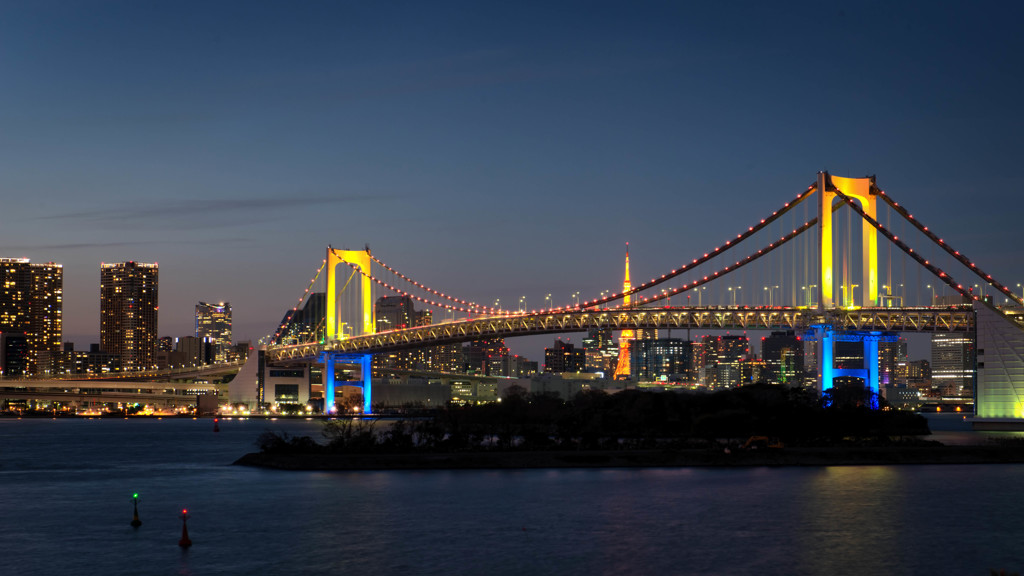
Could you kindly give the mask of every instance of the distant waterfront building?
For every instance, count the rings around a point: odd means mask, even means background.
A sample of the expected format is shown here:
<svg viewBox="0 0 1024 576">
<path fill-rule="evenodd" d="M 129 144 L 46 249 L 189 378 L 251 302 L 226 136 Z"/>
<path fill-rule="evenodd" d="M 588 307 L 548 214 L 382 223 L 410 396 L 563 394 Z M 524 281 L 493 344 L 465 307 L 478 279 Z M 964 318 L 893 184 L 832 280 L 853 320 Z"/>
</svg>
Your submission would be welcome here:
<svg viewBox="0 0 1024 576">
<path fill-rule="evenodd" d="M 195 317 L 196 321 L 195 336 L 209 342 L 212 350 L 212 356 L 209 360 L 216 363 L 222 363 L 227 361 L 232 342 L 232 311 L 230 303 L 223 302 L 216 304 L 211 304 L 204 302 L 199 302 L 195 308 Z"/>
<path fill-rule="evenodd" d="M 45 351 L 60 351 L 62 332 L 63 266 L 52 262 L 48 263 L 32 264 L 28 258 L 0 258 L 0 333 L 22 334 L 25 339 L 25 373 L 35 374 L 38 370 L 37 361 L 39 353 Z"/>
<path fill-rule="evenodd" d="M 129 262 L 101 264 L 100 301 L 100 347 L 103 352 L 120 355 L 122 370 L 133 371 L 154 367 L 157 347 L 158 317 L 158 265 L 154 263 Z"/>
<path fill-rule="evenodd" d="M 91 345 L 89 351 L 75 351 L 72 342 L 64 343 L 64 349 L 59 351 L 44 351 L 39 354 L 39 374 L 51 376 L 82 374 L 100 375 L 116 373 L 121 371 L 120 359 L 119 355 L 100 352 L 98 345 Z"/>
<path fill-rule="evenodd" d="M 975 350 L 975 342 L 972 334 L 944 333 L 934 333 L 931 338 L 931 369 L 932 385 L 937 388 L 942 396 L 953 397 L 972 398 L 974 394 L 975 370 L 976 357 Z"/>
</svg>

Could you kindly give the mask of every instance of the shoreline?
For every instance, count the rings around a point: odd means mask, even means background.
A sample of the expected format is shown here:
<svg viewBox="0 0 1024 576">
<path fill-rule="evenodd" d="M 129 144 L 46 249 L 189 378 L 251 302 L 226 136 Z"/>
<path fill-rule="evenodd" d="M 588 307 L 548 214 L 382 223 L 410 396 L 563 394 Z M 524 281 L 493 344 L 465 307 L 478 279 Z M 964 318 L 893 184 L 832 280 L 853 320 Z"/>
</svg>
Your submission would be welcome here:
<svg viewBox="0 0 1024 576">
<path fill-rule="evenodd" d="M 471 452 L 452 453 L 308 454 L 282 454 L 248 453 L 232 464 L 237 465 L 284 470 L 309 471 L 459 470 L 553 469 L 564 468 L 609 468 L 819 466 L 972 464 L 1024 464 L 1024 446 L 941 446 L 902 446 L 793 448 L 725 452 L 702 449 L 690 450 L 543 451 Z"/>
</svg>

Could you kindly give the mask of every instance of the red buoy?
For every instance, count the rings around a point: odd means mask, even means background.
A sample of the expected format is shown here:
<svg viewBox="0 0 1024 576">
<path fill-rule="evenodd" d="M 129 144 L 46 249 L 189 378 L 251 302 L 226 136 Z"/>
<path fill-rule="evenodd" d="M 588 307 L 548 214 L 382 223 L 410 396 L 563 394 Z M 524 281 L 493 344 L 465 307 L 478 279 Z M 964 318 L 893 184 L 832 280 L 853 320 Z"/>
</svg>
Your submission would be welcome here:
<svg viewBox="0 0 1024 576">
<path fill-rule="evenodd" d="M 183 509 L 181 517 L 183 521 L 183 525 L 182 536 L 178 543 L 181 548 L 188 548 L 193 544 L 189 538 L 187 527 L 187 519 L 190 517 L 187 512 L 187 509 Z"/>
<path fill-rule="evenodd" d="M 219 426 L 219 418 L 214 418 L 214 425 L 213 430 L 214 432 L 218 432 L 220 431 Z"/>
</svg>

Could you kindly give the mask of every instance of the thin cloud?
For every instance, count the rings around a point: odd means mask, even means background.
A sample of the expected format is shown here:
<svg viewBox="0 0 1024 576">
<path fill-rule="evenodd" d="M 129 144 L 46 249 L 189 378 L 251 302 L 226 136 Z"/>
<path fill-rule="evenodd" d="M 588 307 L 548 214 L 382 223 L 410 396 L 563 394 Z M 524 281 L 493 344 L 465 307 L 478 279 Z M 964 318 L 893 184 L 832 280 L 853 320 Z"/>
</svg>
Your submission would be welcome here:
<svg viewBox="0 0 1024 576">
<path fill-rule="evenodd" d="M 6 246 L 5 249 L 18 250 L 57 250 L 100 248 L 115 247 L 131 247 L 145 245 L 150 245 L 167 244 L 172 241 L 155 241 L 149 240 L 147 241 L 98 242 L 90 243 L 79 243 L 36 245 Z M 242 243 L 249 242 L 251 239 L 243 238 L 221 238 L 223 239 L 203 240 L 181 240 L 177 239 L 173 240 L 174 245 L 189 244 L 197 244 L 208 245 L 214 243 Z"/>
<path fill-rule="evenodd" d="M 243 211 L 248 213 L 307 207 L 386 199 L 390 197 L 377 195 L 352 195 L 336 197 L 307 197 L 195 200 L 184 202 L 177 202 L 134 208 L 111 210 L 93 210 L 51 215 L 39 216 L 36 220 L 55 220 L 130 221 L 142 219 L 153 219 L 173 217 L 185 217 L 194 218 L 198 216 L 221 214 L 225 211 L 238 212 Z"/>
</svg>

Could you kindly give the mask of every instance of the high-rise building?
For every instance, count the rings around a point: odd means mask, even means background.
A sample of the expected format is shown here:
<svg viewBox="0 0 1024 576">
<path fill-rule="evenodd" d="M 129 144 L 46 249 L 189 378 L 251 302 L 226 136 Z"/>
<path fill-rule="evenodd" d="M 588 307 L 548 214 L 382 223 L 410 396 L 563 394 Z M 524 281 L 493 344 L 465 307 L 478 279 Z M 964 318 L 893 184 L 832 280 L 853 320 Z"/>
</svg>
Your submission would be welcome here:
<svg viewBox="0 0 1024 576">
<path fill-rule="evenodd" d="M 588 335 L 582 342 L 586 358 L 586 371 L 591 372 L 596 372 L 609 375 L 614 372 L 619 354 L 618 347 L 613 337 L 613 332 L 611 328 L 593 328 L 588 331 Z"/>
<path fill-rule="evenodd" d="M 326 301 L 326 294 L 321 291 L 310 294 L 301 310 L 288 309 L 283 316 L 282 320 L 278 325 L 279 329 L 272 341 L 276 344 L 292 344 L 318 341 L 323 338 Z"/>
<path fill-rule="evenodd" d="M 749 355 L 749 341 L 746 335 L 736 335 L 714 336 L 709 335 L 703 337 L 703 345 L 701 351 L 705 385 L 713 387 L 719 386 L 730 387 L 740 386 L 743 382 L 743 376 L 740 365 Z"/>
<path fill-rule="evenodd" d="M 552 373 L 578 373 L 583 372 L 586 366 L 586 358 L 584 349 L 576 349 L 572 343 L 557 339 L 552 348 L 545 348 L 545 372 Z"/>
<path fill-rule="evenodd" d="M 891 342 L 883 340 L 878 343 L 879 363 L 879 388 L 883 389 L 888 386 L 905 385 L 906 381 L 900 378 L 900 370 L 901 366 L 905 369 L 907 358 L 907 341 L 901 337 L 897 340 Z"/>
<path fill-rule="evenodd" d="M 905 380 L 907 386 L 919 390 L 924 396 L 933 396 L 930 364 L 929 360 L 922 359 L 914 361 L 908 361 L 905 365 L 904 371 L 900 375 L 901 379 Z"/>
<path fill-rule="evenodd" d="M 801 338 L 792 331 L 775 331 L 763 339 L 761 344 L 763 365 L 762 373 L 754 381 L 763 381 L 769 383 L 798 387 L 803 385 L 804 377 L 804 344 Z"/>
<path fill-rule="evenodd" d="M 100 324 L 100 347 L 103 352 L 120 355 L 122 369 L 129 372 L 154 367 L 157 347 L 158 317 L 158 265 L 154 263 L 129 262 L 101 264 Z"/>
<path fill-rule="evenodd" d="M 931 338 L 931 369 L 932 385 L 938 388 L 942 396 L 969 398 L 974 397 L 974 390 L 976 358 L 975 342 L 973 334 L 943 333 L 934 333 Z"/>
<path fill-rule="evenodd" d="M 639 339 L 634 341 L 631 361 L 632 371 L 632 378 L 637 381 L 660 381 L 687 382 L 692 380 L 693 343 L 687 340 L 672 338 L 662 339 Z"/>
<path fill-rule="evenodd" d="M 45 351 L 60 351 L 62 332 L 63 268 L 61 264 L 51 263 L 32 264 L 27 258 L 0 258 L 0 332 L 23 335 L 25 339 L 25 371 L 33 374 L 37 372 L 39 353 Z"/>
<path fill-rule="evenodd" d="M 448 344 L 397 351 L 375 355 L 374 366 L 379 369 L 390 368 L 408 370 L 414 369 L 435 372 L 457 372 L 462 367 L 461 346 L 457 344 Z M 378 298 L 374 306 L 376 329 L 380 332 L 428 325 L 432 324 L 432 312 L 428 310 L 417 311 L 410 296 L 388 296 Z"/>
<path fill-rule="evenodd" d="M 512 367 L 509 360 L 509 351 L 502 338 L 473 340 L 463 347 L 463 354 L 466 372 L 484 375 L 508 376 Z"/>
<path fill-rule="evenodd" d="M 232 344 L 232 311 L 230 303 L 211 304 L 200 301 L 196 306 L 195 311 L 196 324 L 195 333 L 196 338 L 205 339 L 210 344 L 212 352 L 212 361 L 216 363 L 222 363 L 226 361 Z"/>
</svg>

